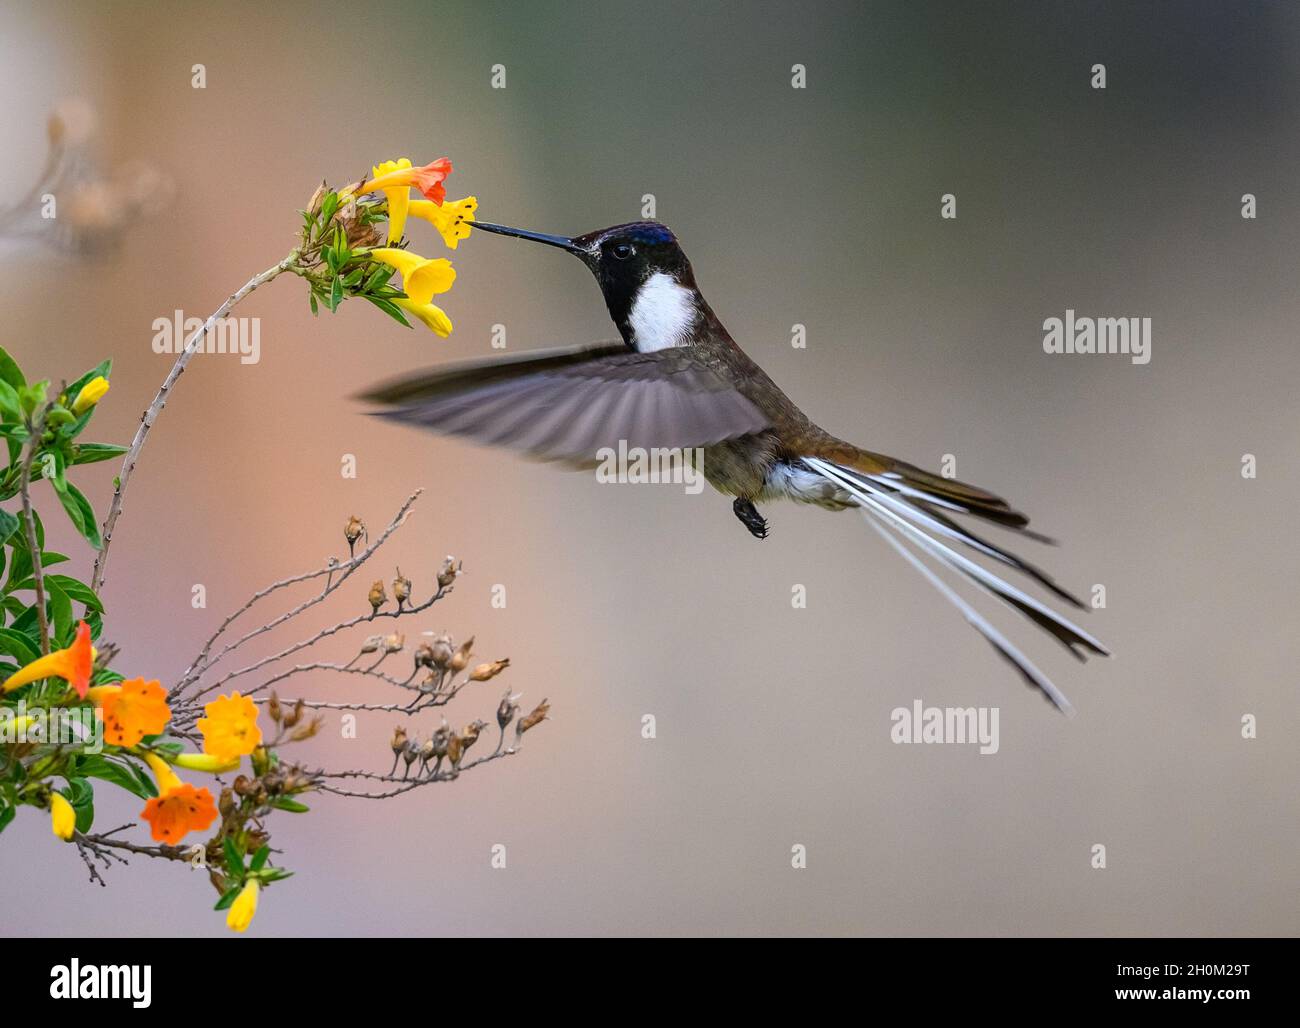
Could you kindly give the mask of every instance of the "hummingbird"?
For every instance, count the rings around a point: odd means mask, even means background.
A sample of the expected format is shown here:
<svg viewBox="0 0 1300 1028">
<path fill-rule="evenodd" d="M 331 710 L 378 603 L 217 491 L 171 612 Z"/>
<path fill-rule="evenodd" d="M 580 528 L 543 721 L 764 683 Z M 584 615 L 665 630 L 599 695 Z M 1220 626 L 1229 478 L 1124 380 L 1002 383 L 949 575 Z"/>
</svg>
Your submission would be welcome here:
<svg viewBox="0 0 1300 1028">
<path fill-rule="evenodd" d="M 985 522 L 1041 542 L 1052 541 L 1028 529 L 1028 519 L 996 494 L 838 439 L 814 423 L 736 343 L 701 293 L 692 266 L 673 232 L 660 222 L 639 221 L 567 237 L 475 221 L 476 229 L 550 246 L 573 254 L 593 273 L 620 338 L 607 342 L 432 369 L 383 384 L 363 395 L 383 418 L 435 432 L 508 447 L 573 467 L 595 467 L 599 450 L 619 446 L 702 452 L 702 475 L 718 492 L 733 498 L 733 513 L 755 539 L 767 538 L 769 528 L 757 505 L 785 499 L 834 511 L 858 509 L 883 539 L 930 582 L 1026 681 L 1068 715 L 1074 710 L 1062 691 L 937 572 L 933 565 L 999 599 L 1050 634 L 1080 660 L 1110 653 L 1097 639 L 1025 591 L 998 576 L 958 548 L 1013 569 L 1067 604 L 1083 609 L 1083 604 L 1041 569 L 970 529 L 958 516 Z"/>
</svg>

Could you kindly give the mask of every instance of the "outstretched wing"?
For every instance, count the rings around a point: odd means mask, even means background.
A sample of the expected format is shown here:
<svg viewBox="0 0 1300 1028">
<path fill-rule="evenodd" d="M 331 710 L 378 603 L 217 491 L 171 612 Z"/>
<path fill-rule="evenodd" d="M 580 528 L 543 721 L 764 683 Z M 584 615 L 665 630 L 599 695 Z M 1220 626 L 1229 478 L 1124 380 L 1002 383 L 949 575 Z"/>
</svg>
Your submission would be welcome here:
<svg viewBox="0 0 1300 1028">
<path fill-rule="evenodd" d="M 460 365 L 415 374 L 375 388 L 360 398 L 385 406 L 376 415 L 436 432 L 518 449 L 538 458 L 585 466 L 597 464 L 597 451 L 606 447 L 683 448 L 703 446 L 767 429 L 769 422 L 756 406 L 688 350 L 681 347 L 638 354 L 619 342 Z"/>
</svg>

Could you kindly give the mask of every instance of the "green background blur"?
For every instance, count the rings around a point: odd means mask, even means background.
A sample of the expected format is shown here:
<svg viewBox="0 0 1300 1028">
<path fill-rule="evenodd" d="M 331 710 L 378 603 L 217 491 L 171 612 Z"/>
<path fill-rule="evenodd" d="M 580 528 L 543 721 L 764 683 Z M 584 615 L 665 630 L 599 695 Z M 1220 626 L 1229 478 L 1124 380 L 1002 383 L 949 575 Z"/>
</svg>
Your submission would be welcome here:
<svg viewBox="0 0 1300 1028">
<path fill-rule="evenodd" d="M 151 435 L 116 537 L 104 596 L 123 671 L 174 681 L 220 618 L 260 586 L 337 553 L 348 513 L 380 526 L 415 486 L 429 489 L 414 519 L 376 566 L 427 582 L 445 552 L 464 558 L 469 575 L 421 627 L 477 635 L 482 656 L 509 655 L 525 707 L 549 695 L 554 715 L 515 758 L 384 804 L 320 797 L 309 817 L 282 816 L 274 837 L 297 876 L 265 894 L 252 932 L 468 935 L 482 933 L 1295 934 L 1300 923 L 1297 883 L 1297 479 L 1300 7 L 1287 3 L 233 3 L 0 3 L 0 189 L 20 196 L 43 159 L 46 112 L 65 95 L 98 105 L 105 165 L 143 157 L 177 180 L 176 199 L 103 260 L 78 260 L 33 244 L 3 248 L 3 340 L 31 375 L 74 375 L 108 355 L 117 363 L 93 436 L 126 442 L 171 361 L 150 351 L 153 318 L 202 315 L 293 246 L 298 209 L 322 177 L 341 185 L 384 157 L 454 158 L 449 195 L 477 194 L 483 218 L 566 235 L 638 217 L 644 193 L 683 241 L 705 294 L 738 341 L 830 432 L 930 467 L 954 453 L 959 477 L 1002 492 L 1065 545 L 1033 555 L 1079 591 L 1104 583 L 1109 606 L 1086 621 L 1117 653 L 1083 668 L 998 611 L 1080 709 L 1070 722 L 1044 704 L 854 515 L 769 507 L 772 537 L 759 544 L 738 526 L 724 498 L 665 487 L 620 487 L 366 419 L 350 396 L 379 378 L 452 359 L 489 355 L 492 325 L 506 325 L 510 353 L 612 335 L 589 273 L 559 253 L 478 233 L 456 251 L 451 340 L 406 330 L 360 302 L 313 320 L 301 282 L 281 278 L 239 310 L 261 318 L 262 362 L 198 357 Z M 203 874 L 136 861 L 99 890 L 30 810 L 4 834 L 0 880 L 40 867 L 2 906 L 6 933 L 225 933 Z M 891 744 L 889 712 L 918 698 L 928 704 L 1001 707 L 1001 752 Z M 1041 323 L 1065 313 L 1153 318 L 1153 361 L 1043 355 Z M 391 717 L 344 741 L 331 724 L 315 751 L 330 766 L 387 766 Z M 137 801 L 103 790 L 98 825 L 135 819 Z M 494 709 L 497 683 L 453 706 L 457 724 Z M 102 511 L 115 469 L 102 463 L 81 476 Z M 329 613 L 362 611 L 367 580 Z M 319 681 L 316 695 L 355 696 L 355 684 Z M 87 549 L 61 528 L 60 547 L 89 566 Z M 438 257 L 436 238 L 414 225 L 415 248 Z M 957 195 L 958 219 L 939 218 L 941 194 Z M 358 455 L 358 480 L 340 478 L 342 454 Z M 1259 196 L 1258 220 L 1239 217 L 1245 192 Z M 1258 456 L 1259 478 L 1241 478 L 1241 454 Z M 1258 717 L 1259 739 L 1239 738 L 1245 713 Z M 494 844 L 507 845 L 508 870 L 488 866 Z M 208 610 L 190 609 L 193 584 L 207 586 Z M 807 350 L 790 347 L 792 324 L 807 325 Z M 790 88 L 792 64 L 807 65 L 807 89 Z M 1108 89 L 1089 88 L 1096 62 L 1107 65 Z M 640 738 L 642 715 L 657 717 L 658 739 Z M 790 868 L 794 844 L 808 847 L 807 870 Z M 507 89 L 489 88 L 492 65 L 506 66 Z M 807 586 L 808 609 L 791 609 L 793 585 Z M 207 66 L 207 89 L 190 88 L 194 63 Z M 1108 869 L 1089 867 L 1096 843 L 1107 846 Z M 493 585 L 507 587 L 507 609 L 490 608 Z"/>
</svg>

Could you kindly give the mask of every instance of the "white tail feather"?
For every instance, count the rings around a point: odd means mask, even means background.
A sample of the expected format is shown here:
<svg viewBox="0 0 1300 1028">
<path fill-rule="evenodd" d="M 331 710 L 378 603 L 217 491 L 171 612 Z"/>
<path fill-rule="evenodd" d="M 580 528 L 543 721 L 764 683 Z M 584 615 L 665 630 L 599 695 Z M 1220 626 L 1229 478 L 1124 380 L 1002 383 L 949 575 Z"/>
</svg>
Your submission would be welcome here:
<svg viewBox="0 0 1300 1028">
<path fill-rule="evenodd" d="M 967 577 L 982 589 L 1016 609 L 1009 597 L 1074 633 L 1102 653 L 1107 652 L 1100 642 L 1057 613 L 921 530 L 918 524 L 942 536 L 958 540 L 1000 560 L 1006 558 L 985 545 L 958 533 L 923 510 L 886 490 L 894 490 L 895 483 L 877 485 L 833 463 L 818 458 L 804 457 L 803 463 L 846 491 L 858 502 L 871 525 L 936 587 L 989 642 L 1015 664 L 1026 678 L 1044 692 L 1063 712 L 1072 713 L 1073 709 L 1061 691 L 1014 646 L 904 545 L 902 540 L 909 541 L 943 565 Z M 903 538 L 897 540 L 886 527 Z"/>
</svg>

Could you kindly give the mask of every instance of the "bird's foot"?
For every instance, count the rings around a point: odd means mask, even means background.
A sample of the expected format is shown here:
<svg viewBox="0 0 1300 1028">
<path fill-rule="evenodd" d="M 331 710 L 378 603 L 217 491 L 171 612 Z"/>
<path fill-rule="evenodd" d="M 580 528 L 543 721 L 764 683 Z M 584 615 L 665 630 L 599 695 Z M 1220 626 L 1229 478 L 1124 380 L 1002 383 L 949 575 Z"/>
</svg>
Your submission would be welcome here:
<svg viewBox="0 0 1300 1028">
<path fill-rule="evenodd" d="M 752 501 L 742 498 L 736 498 L 733 504 L 733 510 L 735 514 L 755 538 L 762 539 L 768 535 L 768 523 L 759 513 Z"/>
</svg>

